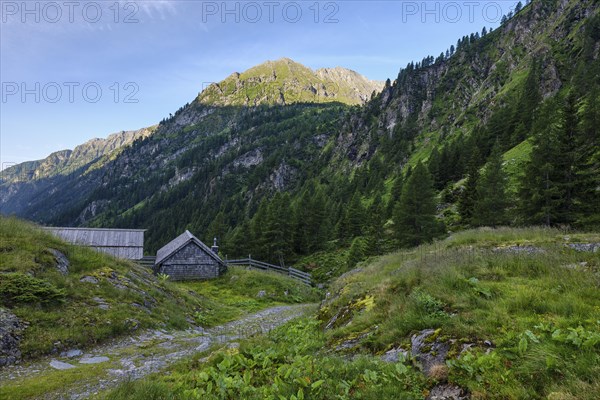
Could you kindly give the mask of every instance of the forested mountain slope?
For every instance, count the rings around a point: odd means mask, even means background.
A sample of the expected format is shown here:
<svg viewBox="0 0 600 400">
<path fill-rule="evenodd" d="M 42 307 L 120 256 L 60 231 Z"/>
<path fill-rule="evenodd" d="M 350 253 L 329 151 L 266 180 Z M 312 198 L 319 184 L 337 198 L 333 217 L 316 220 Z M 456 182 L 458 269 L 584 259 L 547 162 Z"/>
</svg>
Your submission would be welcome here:
<svg viewBox="0 0 600 400">
<path fill-rule="evenodd" d="M 335 102 L 341 100 L 351 103 L 342 92 L 315 103 L 313 94 L 319 83 L 304 85 L 315 74 L 322 80 L 337 74 L 309 70 L 286 59 L 262 65 L 207 88 L 199 97 L 162 121 L 153 135 L 133 143 L 101 168 L 77 176 L 59 189 L 33 194 L 19 214 L 48 224 L 146 227 L 148 251 L 152 251 L 186 228 L 206 239 L 219 236 L 224 253 L 230 256 L 251 254 L 274 262 L 352 244 L 350 261 L 403 245 L 413 245 L 458 228 L 477 225 L 540 224 L 592 227 L 599 223 L 598 197 L 600 155 L 598 151 L 600 18 L 596 1 L 538 0 L 508 16 L 497 30 L 486 29 L 462 38 L 437 58 L 429 57 L 407 66 L 363 107 Z"/>
</svg>

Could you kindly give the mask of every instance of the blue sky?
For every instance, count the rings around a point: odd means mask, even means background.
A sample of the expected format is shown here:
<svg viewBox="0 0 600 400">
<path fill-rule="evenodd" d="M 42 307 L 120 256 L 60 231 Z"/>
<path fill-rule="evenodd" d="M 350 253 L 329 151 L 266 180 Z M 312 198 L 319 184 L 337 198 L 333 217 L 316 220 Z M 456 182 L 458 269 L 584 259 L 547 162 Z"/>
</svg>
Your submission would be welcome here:
<svg viewBox="0 0 600 400">
<path fill-rule="evenodd" d="M 427 55 L 437 56 L 464 35 L 481 30 L 483 26 L 497 28 L 501 16 L 514 8 L 516 1 L 245 1 L 238 2 L 206 1 L 30 1 L 26 2 L 1 0 L 0 5 L 0 80 L 2 84 L 0 103 L 0 166 L 4 168 L 14 163 L 43 158 L 54 151 L 73 147 L 95 137 L 105 137 L 111 133 L 153 125 L 194 98 L 209 82 L 218 82 L 236 70 L 240 72 L 265 60 L 289 57 L 312 68 L 341 66 L 352 69 L 372 79 L 395 78 L 400 68 Z"/>
</svg>

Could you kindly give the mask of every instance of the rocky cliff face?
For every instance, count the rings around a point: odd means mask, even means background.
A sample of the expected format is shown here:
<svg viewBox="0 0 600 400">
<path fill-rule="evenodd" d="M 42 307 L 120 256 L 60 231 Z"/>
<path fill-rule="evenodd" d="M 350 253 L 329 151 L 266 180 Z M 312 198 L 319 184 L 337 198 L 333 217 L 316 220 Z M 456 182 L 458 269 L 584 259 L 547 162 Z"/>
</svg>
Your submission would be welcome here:
<svg viewBox="0 0 600 400">
<path fill-rule="evenodd" d="M 338 136 L 336 156 L 339 161 L 347 160 L 353 167 L 371 158 L 374 150 L 372 144 L 383 136 L 394 137 L 401 131 L 417 140 L 440 141 L 462 134 L 469 134 L 475 123 L 487 121 L 493 111 L 501 108 L 520 87 L 535 58 L 540 64 L 539 90 L 543 100 L 556 95 L 572 72 L 573 62 L 582 48 L 575 38 L 583 32 L 585 19 L 597 13 L 597 2 L 590 0 L 578 1 L 560 0 L 554 1 L 535 1 L 498 29 L 474 40 L 467 37 L 472 42 L 450 57 L 420 66 L 410 65 L 402 69 L 398 77 L 390 86 L 386 86 L 378 97 L 364 108 L 362 114 L 354 116 Z M 414 137 L 427 132 L 427 138 Z"/>
<path fill-rule="evenodd" d="M 115 152 L 120 149 L 131 144 L 138 139 L 144 138 L 152 134 L 156 127 L 150 127 L 132 131 L 124 131 L 109 135 L 106 139 L 95 138 L 75 147 L 73 150 L 63 150 L 52 153 L 46 159 L 22 163 L 2 171 L 0 178 L 0 184 L 24 182 L 52 177 L 58 175 L 65 175 L 94 162 L 105 156 L 116 156 Z"/>
</svg>

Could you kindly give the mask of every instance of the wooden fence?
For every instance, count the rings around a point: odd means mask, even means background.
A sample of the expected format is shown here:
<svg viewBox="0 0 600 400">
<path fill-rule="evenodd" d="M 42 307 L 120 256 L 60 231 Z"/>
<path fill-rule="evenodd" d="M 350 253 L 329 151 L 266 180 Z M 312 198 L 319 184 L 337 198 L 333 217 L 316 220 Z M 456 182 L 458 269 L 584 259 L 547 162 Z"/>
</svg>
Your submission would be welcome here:
<svg viewBox="0 0 600 400">
<path fill-rule="evenodd" d="M 307 285 L 312 286 L 312 278 L 310 273 L 304 272 L 299 270 L 292 267 L 284 267 L 256 260 L 249 257 L 244 259 L 225 260 L 226 265 L 237 266 L 246 266 L 257 269 L 271 271 L 287 275 L 292 278 L 298 280 Z"/>
</svg>

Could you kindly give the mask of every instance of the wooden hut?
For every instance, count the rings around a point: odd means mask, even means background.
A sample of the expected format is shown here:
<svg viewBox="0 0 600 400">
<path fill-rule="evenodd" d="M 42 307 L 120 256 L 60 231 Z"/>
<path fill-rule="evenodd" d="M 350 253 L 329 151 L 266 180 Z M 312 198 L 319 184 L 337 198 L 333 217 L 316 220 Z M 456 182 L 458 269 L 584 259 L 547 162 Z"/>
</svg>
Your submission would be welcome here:
<svg viewBox="0 0 600 400">
<path fill-rule="evenodd" d="M 218 248 L 215 243 L 211 249 L 207 246 L 187 230 L 185 232 L 158 250 L 155 265 L 155 272 L 168 275 L 171 280 L 189 280 L 210 279 L 215 278 L 223 274 L 226 270 L 226 265 L 218 255 Z"/>
<path fill-rule="evenodd" d="M 57 236 L 67 242 L 94 249 L 100 252 L 109 254 L 120 258 L 138 260 L 143 257 L 144 247 L 144 229 L 116 229 L 94 228 L 53 227 L 52 227 L 47 227 L 46 230 Z"/>
</svg>

